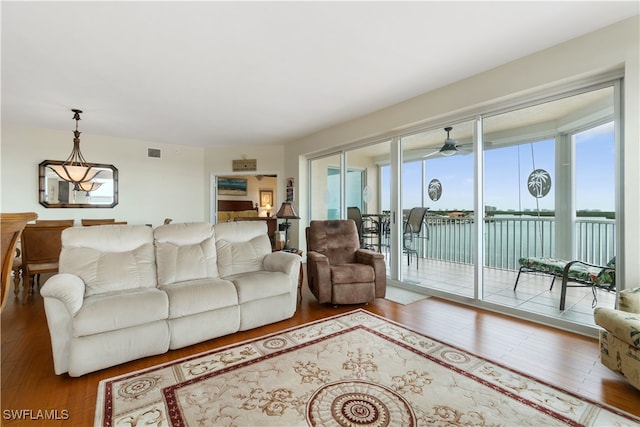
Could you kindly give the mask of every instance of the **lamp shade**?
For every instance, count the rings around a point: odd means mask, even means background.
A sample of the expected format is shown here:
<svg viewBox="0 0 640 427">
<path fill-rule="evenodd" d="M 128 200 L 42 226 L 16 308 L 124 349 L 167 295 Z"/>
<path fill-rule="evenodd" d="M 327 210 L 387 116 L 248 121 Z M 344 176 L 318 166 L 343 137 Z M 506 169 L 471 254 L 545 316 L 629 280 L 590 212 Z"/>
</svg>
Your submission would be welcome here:
<svg viewBox="0 0 640 427">
<path fill-rule="evenodd" d="M 280 208 L 276 214 L 277 219 L 278 218 L 289 219 L 299 219 L 299 217 L 295 211 L 291 202 L 283 202 Z"/>
<path fill-rule="evenodd" d="M 88 194 L 89 192 L 94 191 L 101 187 L 102 186 L 102 182 L 91 181 L 87 181 L 85 182 L 80 182 L 78 185 L 80 189 L 80 190 L 84 191 Z"/>
</svg>

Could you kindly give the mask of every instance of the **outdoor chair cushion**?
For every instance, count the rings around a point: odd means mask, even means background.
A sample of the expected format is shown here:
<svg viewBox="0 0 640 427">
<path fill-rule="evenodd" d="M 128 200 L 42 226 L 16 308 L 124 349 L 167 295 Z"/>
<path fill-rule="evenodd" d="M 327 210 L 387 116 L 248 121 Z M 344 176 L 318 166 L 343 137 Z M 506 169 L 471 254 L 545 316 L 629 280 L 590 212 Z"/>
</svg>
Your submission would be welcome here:
<svg viewBox="0 0 640 427">
<path fill-rule="evenodd" d="M 606 266 L 597 266 L 579 261 L 569 261 L 555 258 L 545 257 L 524 257 L 519 259 L 520 266 L 529 270 L 551 274 L 562 277 L 567 264 L 572 263 L 568 272 L 568 280 L 576 281 L 582 283 L 603 286 L 615 287 L 615 257 L 608 262 Z"/>
</svg>

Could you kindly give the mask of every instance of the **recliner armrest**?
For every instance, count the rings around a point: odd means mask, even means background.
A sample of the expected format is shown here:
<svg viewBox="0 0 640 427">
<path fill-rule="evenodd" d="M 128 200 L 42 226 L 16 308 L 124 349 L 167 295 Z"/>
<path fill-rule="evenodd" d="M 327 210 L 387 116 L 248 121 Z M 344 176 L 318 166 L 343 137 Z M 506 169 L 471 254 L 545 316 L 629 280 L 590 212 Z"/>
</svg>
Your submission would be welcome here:
<svg viewBox="0 0 640 427">
<path fill-rule="evenodd" d="M 358 249 L 356 252 L 356 259 L 358 263 L 361 263 L 373 265 L 376 259 L 384 260 L 384 255 L 378 252 L 373 251 L 365 249 Z"/>
<path fill-rule="evenodd" d="M 369 265 L 374 269 L 375 277 L 375 294 L 376 298 L 383 298 L 386 294 L 386 267 L 384 257 L 384 255 L 378 252 L 364 249 L 358 249 L 356 252 L 356 261 L 359 263 Z"/>
<path fill-rule="evenodd" d="M 67 273 L 59 273 L 49 278 L 40 290 L 40 294 L 45 298 L 54 298 L 62 301 L 72 317 L 81 309 L 84 301 L 85 285 L 81 278 L 73 274 Z"/>
<path fill-rule="evenodd" d="M 329 261 L 328 257 L 318 252 L 312 251 L 307 252 L 307 282 L 310 290 L 317 298 L 319 303 L 326 303 L 331 302 L 332 290 L 331 275 Z"/>
<path fill-rule="evenodd" d="M 318 252 L 313 251 L 309 251 L 307 254 L 307 259 L 311 259 L 315 262 L 321 262 L 328 263 L 328 257 Z"/>
</svg>

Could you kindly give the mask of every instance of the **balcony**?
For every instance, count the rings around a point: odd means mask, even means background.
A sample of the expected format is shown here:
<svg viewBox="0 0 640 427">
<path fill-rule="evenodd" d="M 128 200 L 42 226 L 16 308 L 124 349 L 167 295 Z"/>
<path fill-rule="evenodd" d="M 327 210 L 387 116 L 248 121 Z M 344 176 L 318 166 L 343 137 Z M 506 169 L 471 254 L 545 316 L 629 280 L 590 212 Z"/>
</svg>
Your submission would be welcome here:
<svg viewBox="0 0 640 427">
<path fill-rule="evenodd" d="M 527 273 L 522 274 L 516 291 L 513 290 L 519 267 L 518 260 L 522 256 L 555 257 L 555 223 L 552 217 L 532 217 L 511 215 L 503 217 L 485 217 L 484 276 L 484 292 L 483 301 L 537 314 L 587 325 L 593 325 L 593 309 L 594 295 L 591 287 L 567 288 L 567 301 L 565 310 L 559 311 L 561 281 L 556 279 L 553 289 L 549 290 L 552 278 L 547 275 Z M 403 277 L 405 283 L 470 298 L 474 297 L 473 236 L 474 219 L 469 217 L 452 218 L 443 216 L 431 215 L 426 218 L 426 225 L 418 240 L 418 261 L 413 257 L 409 266 L 405 255 L 403 259 Z M 604 266 L 615 254 L 615 221 L 611 219 L 581 217 L 575 223 L 575 251 L 579 260 Z M 596 306 L 615 307 L 615 293 L 596 288 Z"/>
</svg>

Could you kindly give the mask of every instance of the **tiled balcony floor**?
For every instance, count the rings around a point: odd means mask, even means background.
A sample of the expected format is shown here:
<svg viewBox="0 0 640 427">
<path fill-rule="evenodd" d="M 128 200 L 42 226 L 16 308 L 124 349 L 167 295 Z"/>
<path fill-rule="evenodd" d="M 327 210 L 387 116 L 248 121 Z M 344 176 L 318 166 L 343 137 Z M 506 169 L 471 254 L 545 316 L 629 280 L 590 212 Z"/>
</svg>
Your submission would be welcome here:
<svg viewBox="0 0 640 427">
<path fill-rule="evenodd" d="M 559 311 L 559 306 L 562 283 L 560 279 L 556 279 L 553 289 L 549 290 L 552 278 L 550 276 L 527 273 L 521 275 L 517 289 L 513 290 L 518 271 L 513 271 L 484 268 L 484 297 L 485 301 L 519 309 L 526 311 L 590 326 L 594 325 L 592 304 L 593 298 L 592 289 L 585 287 L 567 289 L 566 306 L 564 311 Z M 417 269 L 415 258 L 412 259 L 411 266 L 407 266 L 405 256 L 403 267 L 404 283 L 473 298 L 473 266 L 442 261 L 438 261 L 419 258 Z M 597 289 L 597 306 L 614 307 L 616 294 Z"/>
</svg>

